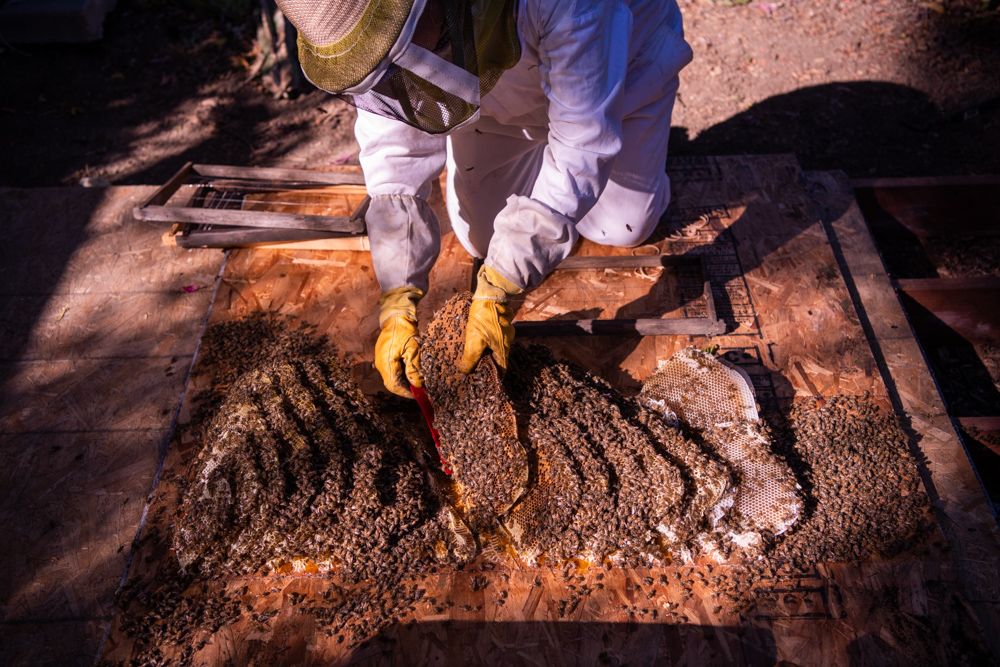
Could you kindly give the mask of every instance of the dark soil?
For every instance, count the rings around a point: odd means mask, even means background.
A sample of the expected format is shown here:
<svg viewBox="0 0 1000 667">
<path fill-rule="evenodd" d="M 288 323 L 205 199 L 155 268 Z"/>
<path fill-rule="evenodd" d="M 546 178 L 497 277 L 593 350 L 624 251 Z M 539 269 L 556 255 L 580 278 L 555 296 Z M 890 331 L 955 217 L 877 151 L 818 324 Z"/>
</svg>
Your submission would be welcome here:
<svg viewBox="0 0 1000 667">
<path fill-rule="evenodd" d="M 683 72 L 671 143 L 674 155 L 795 152 L 806 169 L 844 169 L 850 176 L 1000 173 L 1000 111 L 986 111 L 968 120 L 943 123 L 921 131 L 911 127 L 1000 96 L 1000 12 L 984 12 L 978 0 L 954 0 L 945 3 L 886 0 L 787 0 L 732 6 L 710 0 L 680 0 L 695 61 Z M 256 3 L 146 0 L 122 0 L 106 21 L 103 41 L 81 46 L 0 44 L 0 145 L 6 158 L 0 165 L 0 186 L 31 187 L 78 183 L 84 175 L 122 184 L 161 184 L 187 160 L 221 164 L 316 167 L 355 159 L 352 108 L 312 88 L 276 99 L 260 78 L 246 79 L 258 52 Z"/>
</svg>

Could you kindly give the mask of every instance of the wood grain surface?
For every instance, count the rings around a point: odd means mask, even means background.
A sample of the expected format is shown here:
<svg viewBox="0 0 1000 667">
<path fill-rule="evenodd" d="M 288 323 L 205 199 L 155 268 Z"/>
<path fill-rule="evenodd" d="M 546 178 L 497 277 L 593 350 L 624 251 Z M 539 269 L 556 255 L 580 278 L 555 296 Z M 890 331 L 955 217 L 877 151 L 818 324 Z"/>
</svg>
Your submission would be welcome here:
<svg viewBox="0 0 1000 667">
<path fill-rule="evenodd" d="M 203 664 L 319 665 L 500 664 L 548 665 L 637 664 L 869 665 L 957 662 L 956 656 L 990 662 L 983 647 L 996 642 L 998 531 L 949 420 L 842 174 L 803 174 L 792 156 L 695 158 L 672 162 L 673 204 L 651 244 L 657 253 L 708 258 L 709 280 L 727 334 L 714 337 L 583 337 L 543 340 L 560 355 L 594 371 L 628 393 L 635 391 L 661 360 L 688 345 L 720 345 L 720 353 L 749 372 L 762 407 L 779 408 L 807 396 L 865 395 L 900 413 L 911 437 L 939 523 L 923 547 L 892 560 L 820 564 L 811 571 L 773 580 L 777 593 L 749 611 L 733 614 L 706 581 L 741 568 L 738 562 L 654 569 L 528 569 L 510 561 L 459 572 L 407 573 L 404 578 L 427 590 L 425 601 L 365 645 L 347 649 L 299 608 L 321 602 L 332 581 L 320 576 L 259 577 L 212 583 L 215 590 L 248 588 L 242 600 L 252 611 L 209 638 L 195 660 Z M 58 489 L 58 508 L 101 488 L 108 494 L 129 483 L 149 491 L 149 459 L 122 453 L 151 441 L 117 433 L 119 428 L 162 430 L 164 422 L 138 409 L 112 410 L 121 395 L 145 397 L 137 406 L 158 404 L 158 391 L 178 398 L 181 387 L 163 370 L 140 371 L 124 361 L 54 360 L 24 371 L 11 361 L 13 398 L 4 400 L 2 453 L 32 474 L 1 479 L 22 501 L 4 506 L 9 526 L 28 498 L 47 498 L 45 489 Z M 261 310 L 294 315 L 330 335 L 365 392 L 375 395 L 382 387 L 371 361 L 377 327 L 378 288 L 367 252 L 247 249 L 231 253 L 209 319 L 219 323 Z M 183 430 L 168 449 L 164 479 L 152 492 L 147 525 L 127 576 L 141 577 L 157 568 L 176 495 L 171 476 L 182 474 L 196 444 Z M 628 305 L 662 314 L 657 297 L 642 301 L 663 279 L 662 275 L 637 275 L 634 267 L 613 277 L 626 291 L 580 284 L 580 271 L 557 273 L 528 298 L 571 289 L 587 291 L 589 307 L 613 313 Z M 7 603 L 5 619 L 57 617 L 61 590 L 106 591 L 92 584 L 73 589 L 67 577 L 82 567 L 72 563 L 62 580 L 48 579 L 55 570 L 41 553 L 15 562 L 8 600 L 25 599 L 39 580 L 59 593 L 35 598 L 35 617 L 11 615 L 19 603 Z M 129 346 L 128 322 L 93 307 L 136 356 L 151 348 L 182 362 L 182 340 L 197 342 L 197 334 L 184 331 L 173 293 L 156 295 L 150 344 Z M 473 261 L 448 232 L 419 315 L 423 323 L 454 293 L 470 287 Z M 72 513 L 76 527 L 52 544 L 89 544 L 108 524 L 114 503 Z M 108 430 L 82 464 L 52 446 L 72 447 L 45 434 L 55 428 Z M 65 338 L 26 335 L 8 354 L 47 349 L 71 358 L 88 328 Z M 142 284 L 141 270 L 124 271 L 113 279 L 100 268 L 78 273 L 82 285 Z M 209 269 L 193 270 L 191 283 L 164 268 L 173 260 L 151 263 L 146 245 L 132 246 L 150 272 L 186 284 L 208 281 Z M 66 638 L 91 637 L 105 627 L 109 606 L 91 616 L 76 615 Z M 131 654 L 131 641 L 113 622 L 103 657 L 121 661 Z M 698 316 L 700 303 L 666 281 L 662 293 L 675 295 L 676 314 Z M 631 250 L 605 248 L 584 242 L 576 255 L 631 255 Z M 138 526 L 139 510 L 130 491 L 121 531 Z M 63 312 L 44 301 L 35 320 L 41 323 Z M 94 323 L 93 345 L 111 344 L 107 328 Z M 107 539 L 102 565 L 114 564 L 117 537 Z M 31 636 L 62 642 L 52 622 Z M 75 474 L 88 476 L 78 492 L 64 482 Z M 178 418 L 191 419 L 193 385 Z M 29 387 L 51 387 L 32 400 Z M 262 611 L 277 613 L 266 621 L 253 620 Z M 81 374 L 94 381 L 58 382 Z M 434 205 L 444 219 L 439 190 Z M 74 363 L 75 376 L 59 368 Z M 147 353 L 142 364 L 157 369 Z"/>
</svg>

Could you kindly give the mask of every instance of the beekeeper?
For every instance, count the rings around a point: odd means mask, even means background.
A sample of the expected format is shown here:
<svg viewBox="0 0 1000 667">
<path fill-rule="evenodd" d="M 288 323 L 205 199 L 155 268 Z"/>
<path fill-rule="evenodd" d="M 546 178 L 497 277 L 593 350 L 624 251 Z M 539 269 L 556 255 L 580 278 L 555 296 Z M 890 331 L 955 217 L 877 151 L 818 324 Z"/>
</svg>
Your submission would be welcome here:
<svg viewBox="0 0 1000 667">
<path fill-rule="evenodd" d="M 500 369 L 505 370 L 513 334 L 510 298 L 538 284 L 569 252 L 580 235 L 601 245 L 638 246 L 651 234 L 669 201 L 669 181 L 665 169 L 671 114 L 678 86 L 678 73 L 692 58 L 675 0 L 277 0 L 281 9 L 299 31 L 299 56 L 304 73 L 315 84 L 356 106 L 360 159 L 371 201 L 366 217 L 375 272 L 382 290 L 375 364 L 390 392 L 411 397 L 408 385 L 421 386 L 416 308 L 429 286 L 428 275 L 440 251 L 440 224 L 427 202 L 432 184 L 447 163 L 447 207 L 453 231 L 469 253 L 485 260 L 471 307 L 460 371 L 470 373 L 488 348 Z"/>
</svg>

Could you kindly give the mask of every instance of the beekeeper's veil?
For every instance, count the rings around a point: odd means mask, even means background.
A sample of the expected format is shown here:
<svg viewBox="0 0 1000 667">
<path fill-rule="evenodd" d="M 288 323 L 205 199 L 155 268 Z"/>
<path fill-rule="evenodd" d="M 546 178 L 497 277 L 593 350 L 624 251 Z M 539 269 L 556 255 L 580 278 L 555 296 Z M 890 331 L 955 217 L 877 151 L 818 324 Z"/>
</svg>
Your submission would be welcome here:
<svg viewBox="0 0 1000 667">
<path fill-rule="evenodd" d="M 516 29 L 517 0 L 276 0 L 280 8 L 299 31 L 299 56 L 303 71 L 310 81 L 361 109 L 401 121 L 432 134 L 447 132 L 478 117 L 481 96 L 490 91 L 504 71 L 514 66 L 520 57 L 520 45 Z"/>
</svg>

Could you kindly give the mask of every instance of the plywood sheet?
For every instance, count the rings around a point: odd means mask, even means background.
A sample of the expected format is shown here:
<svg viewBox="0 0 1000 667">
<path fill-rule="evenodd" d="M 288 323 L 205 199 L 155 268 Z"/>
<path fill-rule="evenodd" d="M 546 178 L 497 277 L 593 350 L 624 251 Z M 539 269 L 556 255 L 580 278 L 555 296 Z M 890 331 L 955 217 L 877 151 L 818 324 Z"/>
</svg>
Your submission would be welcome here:
<svg viewBox="0 0 1000 667">
<path fill-rule="evenodd" d="M 557 270 L 535 289 L 513 300 L 518 321 L 533 321 L 579 319 L 677 319 L 687 317 L 704 317 L 707 310 L 707 300 L 704 294 L 704 278 L 698 261 L 668 267 L 619 269 Z M 662 249 L 651 243 L 639 250 L 661 255 Z M 589 251 L 593 244 L 589 244 L 580 250 Z"/>
<path fill-rule="evenodd" d="M 869 341 L 879 364 L 887 375 L 896 409 L 904 414 L 904 422 L 913 434 L 916 446 L 926 463 L 925 484 L 952 550 L 951 558 L 995 653 L 1000 652 L 1000 617 L 997 613 L 1000 600 L 1000 536 L 990 505 L 944 405 L 917 341 L 912 335 L 900 302 L 885 296 L 893 292 L 888 276 L 878 257 L 876 248 L 844 173 L 808 173 L 807 183 L 840 257 L 846 280 L 860 305 Z"/>
<path fill-rule="evenodd" d="M 146 357 L 171 357 L 191 354 L 191 322 L 204 317 L 212 296 L 211 288 L 192 293 L 186 291 L 114 294 L 72 293 L 46 296 L 0 297 L 0 319 L 7 333 L 0 339 L 0 361 L 98 358 L 111 359 Z"/>
<path fill-rule="evenodd" d="M 167 417 L 175 406 L 182 388 L 188 357 L 178 357 L 176 362 L 161 358 L 59 360 L 0 364 L 0 372 L 10 375 L 3 385 L 4 392 L 0 400 L 0 429 L 4 433 L 99 431 L 132 431 L 138 429 L 162 428 L 171 421 Z"/>
<path fill-rule="evenodd" d="M 66 263 L 83 239 L 92 214 L 105 206 L 106 193 L 97 189 L 74 188 L 72 196 L 67 196 L 65 188 L 50 188 L 31 190 L 0 188 L 0 222 L 8 236 L 2 250 L 4 261 L 0 262 L 0 295 L 48 294 L 62 276 Z"/>
<path fill-rule="evenodd" d="M 92 433 L 0 435 L 0 489 L 0 521 L 4 527 L 4 580 L 0 587 L 7 611 L 5 623 L 43 622 L 47 618 L 90 620 L 109 617 L 112 610 L 111 596 L 124 570 L 129 551 L 159 460 L 159 450 L 165 431 L 151 430 L 126 433 Z"/>
<path fill-rule="evenodd" d="M 570 571 L 520 568 L 413 577 L 436 603 L 421 604 L 368 645 L 349 649 L 323 633 L 309 614 L 297 614 L 298 594 L 316 603 L 330 584 L 322 577 L 253 578 L 212 585 L 248 589 L 243 601 L 255 611 L 277 611 L 267 623 L 245 618 L 215 636 L 196 658 L 215 665 L 227 659 L 248 664 L 680 664 L 906 664 L 918 656 L 943 664 L 958 653 L 988 661 L 980 623 L 997 603 L 994 587 L 996 546 L 982 539 L 945 543 L 959 528 L 933 532 L 923 551 L 896 558 L 849 564 L 824 564 L 779 584 L 776 596 L 745 615 L 735 614 L 701 582 L 738 566 Z M 804 175 L 790 155 L 765 157 L 689 158 L 670 165 L 674 203 L 663 228 L 651 242 L 660 252 L 706 258 L 714 297 L 728 333 L 711 339 L 689 337 L 544 339 L 557 353 L 601 374 L 624 391 L 634 391 L 662 360 L 687 345 L 716 344 L 725 357 L 749 371 L 760 403 L 773 407 L 808 396 L 868 393 L 887 406 L 904 394 L 909 429 L 940 442 L 939 458 L 957 454 L 938 415 L 926 412 L 937 393 L 904 331 L 897 313 L 879 314 L 879 326 L 892 333 L 879 357 L 871 351 L 877 339 L 862 325 L 870 316 L 856 309 Z M 211 319 L 222 322 L 256 310 L 275 310 L 316 324 L 338 343 L 366 392 L 378 391 L 381 383 L 369 364 L 377 327 L 377 285 L 365 253 L 244 250 L 232 254 Z M 422 321 L 452 293 L 468 288 L 472 263 L 450 235 L 445 237 L 445 248 L 432 277 L 432 291 L 422 305 Z M 927 478 L 932 498 L 948 510 L 941 519 L 989 533 L 990 529 L 971 496 L 950 497 L 948 483 L 967 484 L 962 467 Z M 894 378 L 890 393 L 879 374 L 891 354 L 906 358 L 907 377 Z M 145 544 L 133 576 L 151 573 L 167 544 Z M 124 659 L 131 651 L 130 639 L 116 629 L 105 646 L 107 659 Z M 577 286 L 569 273 L 552 277 L 541 289 L 578 289 L 599 300 L 600 290 Z M 167 469 L 180 473 L 194 443 L 182 439 L 170 453 Z M 170 515 L 173 487 L 167 483 L 151 509 L 153 517 Z M 625 275 L 626 300 L 643 300 L 653 285 L 638 287 Z M 577 254 L 626 254 L 631 251 L 582 244 Z M 861 248 L 858 260 L 873 268 L 871 250 Z M 968 581 L 976 581 L 981 597 L 969 596 Z M 677 307 L 699 308 L 693 298 Z M 157 519 L 161 535 L 166 534 L 165 519 Z M 960 546 L 957 559 L 948 551 Z"/>
<path fill-rule="evenodd" d="M 161 247 L 162 227 L 134 222 L 127 212 L 154 190 L 143 186 L 99 189 L 53 188 L 34 190 L 0 190 L 0 219 L 8 236 L 0 269 L 0 478 L 0 526 L 6 546 L 0 552 L 0 602 L 0 664 L 91 664 L 113 613 L 112 597 L 122 576 L 174 415 L 213 290 L 183 291 L 185 285 L 212 286 L 223 259 L 222 253 L 198 254 Z"/>
</svg>

